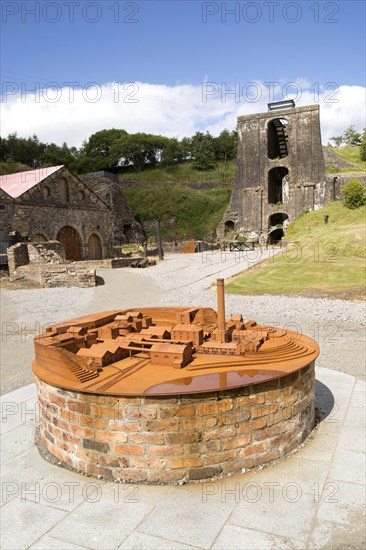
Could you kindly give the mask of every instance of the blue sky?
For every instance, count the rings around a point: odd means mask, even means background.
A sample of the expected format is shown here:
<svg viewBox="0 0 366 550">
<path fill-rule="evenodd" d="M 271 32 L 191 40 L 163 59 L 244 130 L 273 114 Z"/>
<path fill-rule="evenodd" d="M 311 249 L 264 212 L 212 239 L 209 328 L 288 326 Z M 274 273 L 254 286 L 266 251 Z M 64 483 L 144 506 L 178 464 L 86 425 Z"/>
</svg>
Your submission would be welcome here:
<svg viewBox="0 0 366 550">
<path fill-rule="evenodd" d="M 124 127 L 129 131 L 148 131 L 180 136 L 205 128 L 216 133 L 226 125 L 234 126 L 237 114 L 262 111 L 269 98 L 269 82 L 276 82 L 276 99 L 282 99 L 284 92 L 295 93 L 299 102 L 319 102 L 323 111 L 324 136 L 337 131 L 336 116 L 340 125 L 348 121 L 359 129 L 365 126 L 362 93 L 365 82 L 365 3 L 361 1 L 299 1 L 295 2 L 273 1 L 212 2 L 190 1 L 132 1 L 105 0 L 101 2 L 83 1 L 3 1 L 1 5 L 2 36 L 1 49 L 2 108 L 6 121 L 2 123 L 2 136 L 12 130 L 24 135 L 35 132 L 47 141 L 63 141 L 77 145 L 93 131 L 107 127 Z M 99 84 L 101 91 L 96 90 L 96 100 L 81 93 L 91 83 Z M 250 86 L 254 82 L 262 94 L 256 105 L 250 101 Z M 61 91 L 54 101 L 47 91 L 52 81 Z M 135 102 L 129 102 L 128 92 L 134 92 Z M 78 126 L 76 133 L 70 122 L 70 116 Z M 110 84 L 114 82 L 119 91 L 116 102 L 115 88 Z M 236 86 L 236 94 L 225 94 Z M 211 83 L 210 95 L 205 81 Z M 289 82 L 296 82 L 295 86 L 285 87 Z M 74 93 L 70 100 L 70 85 Z M 182 112 L 187 120 L 182 124 Z"/>
</svg>

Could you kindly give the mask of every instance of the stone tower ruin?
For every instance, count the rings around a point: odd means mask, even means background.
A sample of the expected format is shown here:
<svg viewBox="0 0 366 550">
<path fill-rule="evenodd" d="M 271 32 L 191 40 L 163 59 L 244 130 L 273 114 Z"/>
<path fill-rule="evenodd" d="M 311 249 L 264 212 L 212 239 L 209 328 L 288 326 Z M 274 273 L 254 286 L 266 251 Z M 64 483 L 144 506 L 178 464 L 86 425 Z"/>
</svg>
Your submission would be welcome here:
<svg viewBox="0 0 366 550">
<path fill-rule="evenodd" d="M 218 227 L 217 233 L 221 239 L 232 234 L 238 234 L 246 236 L 248 240 L 273 243 L 278 242 L 286 232 L 287 225 L 306 210 L 315 210 L 332 200 L 326 181 L 320 131 L 319 105 L 296 107 L 291 100 L 268 104 L 268 112 L 238 117 L 238 140 L 236 176 L 229 207 Z"/>
</svg>

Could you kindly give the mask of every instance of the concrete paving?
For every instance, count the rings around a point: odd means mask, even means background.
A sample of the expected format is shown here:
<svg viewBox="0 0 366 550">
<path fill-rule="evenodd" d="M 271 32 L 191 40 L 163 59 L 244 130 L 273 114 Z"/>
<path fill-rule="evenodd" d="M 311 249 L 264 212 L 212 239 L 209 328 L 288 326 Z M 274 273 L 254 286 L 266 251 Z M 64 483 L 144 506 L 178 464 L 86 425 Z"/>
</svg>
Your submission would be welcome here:
<svg viewBox="0 0 366 550">
<path fill-rule="evenodd" d="M 218 481 L 181 486 L 140 486 L 115 484 L 79 475 L 50 464 L 41 458 L 34 444 L 34 435 L 38 414 L 34 383 L 1 397 L 1 549 L 8 549 L 168 549 L 319 549 L 365 549 L 365 382 L 346 374 L 318 367 L 316 388 L 317 404 L 322 420 L 314 435 L 299 452 L 271 467 Z"/>
</svg>

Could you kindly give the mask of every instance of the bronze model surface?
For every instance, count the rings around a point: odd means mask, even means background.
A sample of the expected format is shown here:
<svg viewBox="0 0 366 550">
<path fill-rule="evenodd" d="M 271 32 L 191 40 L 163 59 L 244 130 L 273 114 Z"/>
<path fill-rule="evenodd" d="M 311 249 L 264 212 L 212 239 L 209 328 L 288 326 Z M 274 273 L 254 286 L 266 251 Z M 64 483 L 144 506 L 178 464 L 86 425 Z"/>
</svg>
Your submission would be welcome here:
<svg viewBox="0 0 366 550">
<path fill-rule="evenodd" d="M 226 318 L 225 313 L 224 280 L 217 279 L 218 313 L 211 308 L 175 307 L 165 307 L 129 309 L 103 312 L 54 325 L 35 338 L 35 359 L 32 372 L 40 379 L 48 384 L 75 391 L 95 394 L 157 396 L 210 392 L 251 385 L 282 377 L 299 370 L 314 361 L 320 352 L 315 340 L 296 332 L 260 325 L 251 320 L 245 322 L 240 314 Z"/>
</svg>

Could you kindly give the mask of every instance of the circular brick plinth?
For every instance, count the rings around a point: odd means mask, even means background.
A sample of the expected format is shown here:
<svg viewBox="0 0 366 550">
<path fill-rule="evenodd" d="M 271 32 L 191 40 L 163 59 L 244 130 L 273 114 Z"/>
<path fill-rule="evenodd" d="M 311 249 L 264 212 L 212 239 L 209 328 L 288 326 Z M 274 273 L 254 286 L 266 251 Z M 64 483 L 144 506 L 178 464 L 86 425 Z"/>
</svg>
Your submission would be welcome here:
<svg viewBox="0 0 366 550">
<path fill-rule="evenodd" d="M 314 362 L 296 372 L 269 382 L 224 391 L 184 396 L 151 398 L 145 397 L 118 397 L 80 393 L 51 386 L 37 379 L 38 398 L 40 407 L 40 436 L 46 449 L 60 461 L 80 472 L 113 480 L 164 483 L 205 479 L 250 469 L 285 456 L 298 447 L 307 437 L 313 428 L 315 419 L 315 385 Z"/>
</svg>

